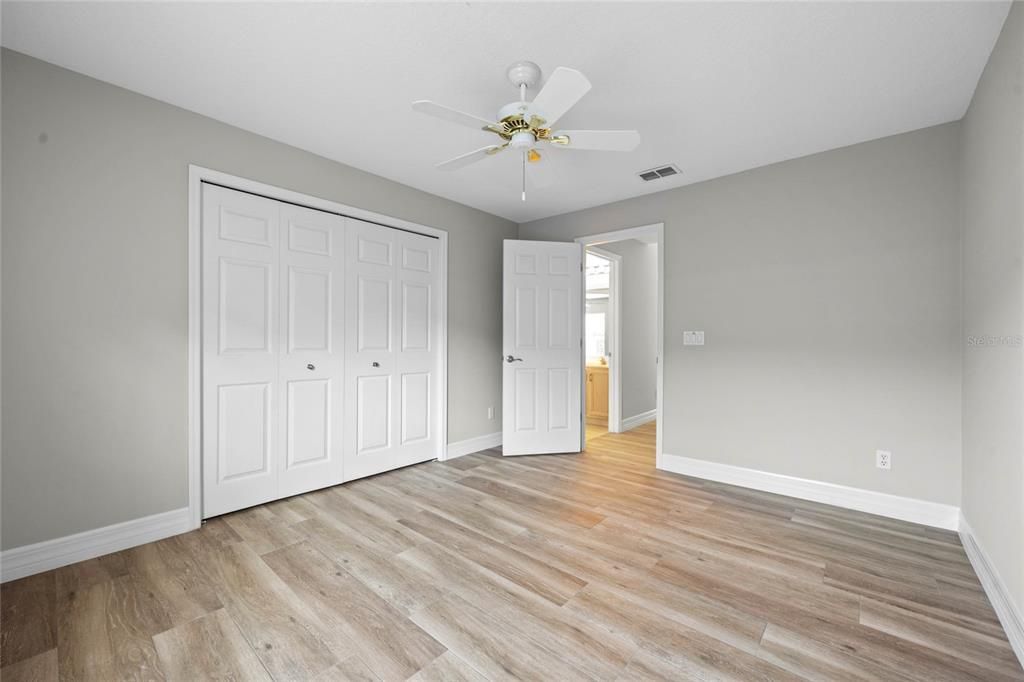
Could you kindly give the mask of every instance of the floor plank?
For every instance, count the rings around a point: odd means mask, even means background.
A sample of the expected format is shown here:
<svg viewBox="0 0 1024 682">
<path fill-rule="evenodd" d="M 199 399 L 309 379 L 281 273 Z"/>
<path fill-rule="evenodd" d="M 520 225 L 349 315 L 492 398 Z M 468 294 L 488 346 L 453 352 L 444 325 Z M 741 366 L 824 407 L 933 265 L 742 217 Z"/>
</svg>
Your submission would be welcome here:
<svg viewBox="0 0 1024 682">
<path fill-rule="evenodd" d="M 447 651 L 409 679 L 409 682 L 484 682 L 488 679 L 484 677 L 451 651 Z"/>
<path fill-rule="evenodd" d="M 13 664 L 0 668 L 0 680 L 7 682 L 56 682 L 59 678 L 57 649 L 53 648 L 41 653 Z"/>
<path fill-rule="evenodd" d="M 306 541 L 274 552 L 264 557 L 266 562 L 320 618 L 328 630 L 342 632 L 352 645 L 351 655 L 357 654 L 370 670 L 383 679 L 404 679 L 414 674 L 444 652 L 444 647 L 362 583 Z"/>
<path fill-rule="evenodd" d="M 944 651 L 993 671 L 1013 675 L 1020 668 L 1012 649 L 1006 641 L 899 608 L 865 599 L 861 604 L 860 620 L 862 624 L 921 645 Z"/>
<path fill-rule="evenodd" d="M 422 512 L 413 518 L 399 522 L 442 546 L 450 548 L 489 569 L 557 604 L 563 603 L 586 584 L 583 580 L 566 572 L 534 559 L 519 551 L 429 512 Z"/>
<path fill-rule="evenodd" d="M 299 526 L 308 536 L 308 542 L 343 567 L 384 600 L 407 615 L 411 610 L 430 603 L 440 597 L 440 592 L 434 585 L 407 574 L 401 563 L 394 561 L 395 554 L 380 551 L 348 526 L 336 526 L 327 519 L 319 518 L 306 521 Z"/>
<path fill-rule="evenodd" d="M 353 656 L 327 670 L 314 678 L 314 682 L 379 682 L 380 678 L 373 673 L 359 657 Z"/>
<path fill-rule="evenodd" d="M 61 679 L 165 679 L 151 636 L 170 628 L 170 621 L 157 600 L 130 576 L 126 575 L 109 580 L 95 582 L 87 587 L 67 592 L 59 603 L 58 636 L 59 671 Z"/>
<path fill-rule="evenodd" d="M 149 591 L 160 604 L 172 624 L 185 623 L 220 609 L 222 605 L 204 569 L 197 562 L 179 537 L 174 537 L 148 544 L 123 552 L 128 574 L 132 576 L 140 587 Z"/>
<path fill-rule="evenodd" d="M 57 646 L 56 597 L 56 573 L 52 571 L 4 583 L 0 592 L 0 667 L 6 667 L 53 649 Z"/>
<path fill-rule="evenodd" d="M 457 596 L 453 595 L 413 614 L 413 620 L 426 630 L 433 633 L 449 649 L 490 680 L 543 679 L 574 680 L 584 678 L 583 673 L 569 665 L 561 654 L 536 643 L 509 627 L 506 622 L 474 606 Z"/>
<path fill-rule="evenodd" d="M 332 641 L 330 637 L 322 633 L 323 626 L 315 614 L 308 608 L 247 543 L 228 545 L 209 557 L 219 597 L 260 660 L 273 677 L 284 679 L 310 678 L 340 661 L 324 640 Z M 352 655 L 352 651 L 344 649 L 343 656 Z"/>
<path fill-rule="evenodd" d="M 225 609 L 219 609 L 209 614 L 157 634 L 153 639 L 162 667 L 169 682 L 188 682 L 205 679 L 242 680 L 267 680 L 272 679 Z"/>
</svg>

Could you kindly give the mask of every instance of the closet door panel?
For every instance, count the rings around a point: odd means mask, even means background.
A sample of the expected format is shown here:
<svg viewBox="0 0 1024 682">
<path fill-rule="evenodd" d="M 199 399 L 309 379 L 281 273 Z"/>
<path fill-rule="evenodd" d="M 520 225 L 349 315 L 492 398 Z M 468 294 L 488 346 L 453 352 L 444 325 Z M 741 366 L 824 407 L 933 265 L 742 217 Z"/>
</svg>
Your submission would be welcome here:
<svg viewBox="0 0 1024 682">
<path fill-rule="evenodd" d="M 428 440 L 431 434 L 431 374 L 427 372 L 402 373 L 401 382 L 402 401 L 400 419 L 401 428 L 400 439 L 400 444 L 405 445 Z"/>
<path fill-rule="evenodd" d="M 287 386 L 287 467 L 291 468 L 329 461 L 331 454 L 331 414 L 332 408 L 331 391 L 333 382 L 329 379 L 312 379 L 314 380 L 288 381 Z"/>
<path fill-rule="evenodd" d="M 439 381 L 437 375 L 438 321 L 438 240 L 350 219 L 348 223 L 348 257 L 346 275 L 349 288 L 349 334 L 352 339 L 347 356 L 346 386 L 351 393 L 348 418 L 355 428 L 345 466 L 346 481 L 437 457 L 438 436 L 434 422 L 439 398 Z"/>
<path fill-rule="evenodd" d="M 272 410 L 271 397 L 272 383 L 247 383 L 243 384 L 223 384 L 217 387 L 217 422 L 218 428 L 216 481 L 220 483 L 264 475 L 270 473 L 270 441 L 274 431 L 270 417 Z"/>
<path fill-rule="evenodd" d="M 407 282 L 402 282 L 402 289 L 401 348 L 403 352 L 414 351 L 427 352 L 431 351 L 431 285 Z"/>
<path fill-rule="evenodd" d="M 387 375 L 369 375 L 356 378 L 356 455 L 360 458 L 371 458 L 376 461 L 373 454 L 377 451 L 384 451 L 381 456 L 386 456 L 391 444 L 391 377 Z"/>
<path fill-rule="evenodd" d="M 433 433 L 439 386 L 437 355 L 440 327 L 437 322 L 439 281 L 438 239 L 401 231 L 396 236 L 398 257 L 395 272 L 396 287 L 401 299 L 396 313 L 397 343 L 400 350 L 396 358 L 400 392 L 395 419 L 395 466 L 405 466 L 437 457 L 437 435 Z"/>
<path fill-rule="evenodd" d="M 287 345 L 289 352 L 304 351 L 331 351 L 332 331 L 332 272 L 329 270 L 288 266 L 287 277 L 289 296 L 287 303 L 288 318 Z"/>
<path fill-rule="evenodd" d="M 207 517 L 258 504 L 278 495 L 277 469 L 281 451 L 278 362 L 279 287 L 279 207 L 275 201 L 205 184 L 202 189 L 203 255 L 202 328 L 203 379 L 202 390 L 203 435 L 203 516 Z"/>
<path fill-rule="evenodd" d="M 279 498 L 336 484 L 342 481 L 344 437 L 343 392 L 345 324 L 344 309 L 344 276 L 345 218 L 328 213 L 280 203 L 281 235 L 280 305 L 283 312 L 280 333 L 280 375 L 283 393 L 280 428 L 284 436 L 284 455 L 279 462 Z"/>
<path fill-rule="evenodd" d="M 360 353 L 388 353 L 391 349 L 392 283 L 389 276 L 377 277 L 359 274 L 356 278 L 357 298 L 356 331 L 357 347 Z"/>
<path fill-rule="evenodd" d="M 351 425 L 345 463 L 345 480 L 351 480 L 393 468 L 393 427 L 394 423 L 395 357 L 393 338 L 395 327 L 394 277 L 395 231 L 380 226 L 348 219 L 346 237 L 349 256 L 346 262 L 346 278 L 348 285 L 347 330 L 349 339 L 345 374 L 346 423 Z"/>
<path fill-rule="evenodd" d="M 254 351 L 260 353 L 271 353 L 273 301 L 271 289 L 276 280 L 272 272 L 272 263 L 237 258 L 221 257 L 218 264 L 219 276 L 218 349 L 221 354 Z"/>
</svg>

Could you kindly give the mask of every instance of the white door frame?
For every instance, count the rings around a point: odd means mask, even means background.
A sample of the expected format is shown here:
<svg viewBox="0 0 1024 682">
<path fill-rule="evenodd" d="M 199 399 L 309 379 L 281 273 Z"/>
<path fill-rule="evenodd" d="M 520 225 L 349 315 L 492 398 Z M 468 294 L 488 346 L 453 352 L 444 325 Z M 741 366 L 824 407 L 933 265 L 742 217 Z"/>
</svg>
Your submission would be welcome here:
<svg viewBox="0 0 1024 682">
<path fill-rule="evenodd" d="M 609 384 L 608 431 L 614 433 L 622 432 L 621 415 L 621 328 L 620 324 L 621 280 L 621 255 L 593 246 L 585 246 L 585 252 L 591 252 L 609 261 L 609 288 L 607 328 L 611 330 L 610 348 L 612 352 L 608 354 Z M 584 299 L 587 291 L 584 287 Z"/>
<path fill-rule="evenodd" d="M 447 347 L 448 337 L 447 304 L 448 235 L 447 231 L 277 187 L 249 179 L 190 164 L 188 178 L 188 370 L 187 392 L 188 510 L 192 529 L 200 527 L 202 518 L 201 453 L 202 424 L 201 420 L 202 358 L 201 339 L 201 184 L 206 182 L 272 199 L 437 238 L 440 252 L 440 317 L 442 329 L 438 355 L 442 399 L 437 412 L 435 429 L 438 434 L 437 459 L 447 460 Z"/>
<path fill-rule="evenodd" d="M 576 242 L 582 244 L 585 248 L 611 242 L 633 239 L 647 239 L 654 236 L 658 245 L 657 262 L 658 266 L 657 279 L 657 354 L 658 358 L 657 373 L 656 430 L 656 468 L 662 468 L 664 423 L 663 414 L 664 388 L 664 286 L 665 272 L 664 223 L 651 224 L 574 238 Z M 585 315 L 585 305 L 582 305 L 581 315 Z M 585 389 L 581 381 L 580 389 L 583 393 Z"/>
</svg>

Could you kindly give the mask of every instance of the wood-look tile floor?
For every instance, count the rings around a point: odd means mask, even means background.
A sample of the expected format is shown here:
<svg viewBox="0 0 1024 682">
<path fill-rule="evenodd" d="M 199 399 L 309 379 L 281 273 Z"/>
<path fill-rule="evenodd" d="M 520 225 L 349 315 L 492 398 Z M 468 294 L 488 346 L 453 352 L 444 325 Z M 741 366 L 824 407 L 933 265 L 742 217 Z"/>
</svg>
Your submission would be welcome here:
<svg viewBox="0 0 1024 682">
<path fill-rule="evenodd" d="M 600 424 L 587 422 L 585 425 L 585 439 L 587 443 L 596 438 L 609 434 L 607 424 Z"/>
<path fill-rule="evenodd" d="M 2 680 L 133 679 L 423 680 L 726 679 L 1021 680 L 1023 674 L 954 533 L 660 472 L 653 468 L 654 424 L 630 432 L 594 438 L 583 455 L 503 458 L 492 452 L 418 466 L 217 518 L 197 531 L 6 584 L 2 591 Z"/>
</svg>

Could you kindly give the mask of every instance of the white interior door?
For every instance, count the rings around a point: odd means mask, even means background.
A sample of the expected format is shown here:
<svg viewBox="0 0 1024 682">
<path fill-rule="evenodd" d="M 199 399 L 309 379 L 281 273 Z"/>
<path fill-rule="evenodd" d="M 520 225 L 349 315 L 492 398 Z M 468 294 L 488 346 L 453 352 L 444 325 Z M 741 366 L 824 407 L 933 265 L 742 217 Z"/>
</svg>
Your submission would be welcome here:
<svg viewBox="0 0 1024 682">
<path fill-rule="evenodd" d="M 348 225 L 346 270 L 347 288 L 347 327 L 351 335 L 346 362 L 346 423 L 351 425 L 344 469 L 346 481 L 435 458 L 440 435 L 436 427 L 436 415 L 442 400 L 439 370 L 440 315 L 439 240 L 349 218 Z"/>
<path fill-rule="evenodd" d="M 505 240 L 504 245 L 503 281 L 503 454 L 512 455 L 579 452 L 581 448 L 582 424 L 582 246 L 571 243 Z"/>
<path fill-rule="evenodd" d="M 216 186 L 203 185 L 203 516 L 208 517 L 342 482 L 342 386 L 344 351 L 344 218 Z"/>
<path fill-rule="evenodd" d="M 281 390 L 279 430 L 283 439 L 279 468 L 278 497 L 290 496 L 341 482 L 343 461 L 343 394 L 345 323 L 344 316 L 345 218 L 329 213 L 280 203 L 281 248 L 279 373 Z"/>
<path fill-rule="evenodd" d="M 277 490 L 280 431 L 279 426 L 278 332 L 279 308 L 279 205 L 274 201 L 207 185 L 203 187 L 203 457 L 204 518 L 274 499 Z"/>
</svg>

